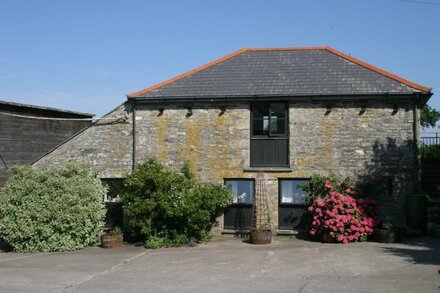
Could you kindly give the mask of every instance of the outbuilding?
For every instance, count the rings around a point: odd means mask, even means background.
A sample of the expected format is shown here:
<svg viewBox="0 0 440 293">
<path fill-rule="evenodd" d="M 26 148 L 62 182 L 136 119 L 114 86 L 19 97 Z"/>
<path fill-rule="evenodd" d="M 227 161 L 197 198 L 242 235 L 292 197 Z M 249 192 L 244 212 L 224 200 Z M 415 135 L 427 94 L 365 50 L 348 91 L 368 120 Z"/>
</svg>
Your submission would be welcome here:
<svg viewBox="0 0 440 293">
<path fill-rule="evenodd" d="M 5 101 L 0 100 L 0 188 L 7 179 L 7 170 L 17 164 L 30 164 L 79 131 L 91 125 L 93 114 L 75 112 L 52 108 L 18 103 Z"/>
<path fill-rule="evenodd" d="M 81 160 L 91 165 L 103 180 L 114 181 L 123 178 L 137 163 L 154 156 L 173 169 L 179 170 L 185 161 L 190 162 L 201 181 L 225 183 L 233 192 L 236 201 L 226 212 L 216 228 L 219 233 L 249 227 L 256 175 L 264 172 L 273 229 L 279 233 L 289 233 L 302 228 L 304 205 L 299 184 L 306 183 L 312 174 L 349 176 L 357 180 L 373 175 L 387 182 L 389 193 L 385 206 L 387 218 L 397 224 L 403 223 L 404 198 L 406 194 L 418 191 L 420 184 L 420 162 L 418 150 L 420 109 L 432 95 L 431 89 L 380 69 L 329 47 L 243 49 L 171 79 L 129 95 L 127 100 L 106 116 L 109 120 L 97 122 L 47 154 L 34 164 L 41 166 L 62 164 L 72 159 Z"/>
</svg>

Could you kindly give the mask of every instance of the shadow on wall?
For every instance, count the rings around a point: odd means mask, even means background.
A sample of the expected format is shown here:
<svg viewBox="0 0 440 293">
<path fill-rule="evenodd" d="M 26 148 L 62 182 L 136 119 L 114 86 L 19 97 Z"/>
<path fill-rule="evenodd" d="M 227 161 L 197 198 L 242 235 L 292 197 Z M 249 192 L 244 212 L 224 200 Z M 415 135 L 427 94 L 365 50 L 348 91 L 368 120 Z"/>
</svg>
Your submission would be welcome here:
<svg viewBox="0 0 440 293">
<path fill-rule="evenodd" d="M 365 174 L 379 176 L 392 177 L 393 183 L 397 181 L 408 180 L 413 181 L 415 172 L 415 149 L 413 140 L 409 140 L 403 141 L 398 144 L 396 139 L 387 137 L 386 143 L 376 140 L 372 147 L 372 157 L 370 162 L 366 162 L 366 166 Z"/>
<path fill-rule="evenodd" d="M 415 146 L 413 140 L 398 140 L 388 137 L 385 142 L 377 140 L 373 143 L 372 148 L 371 160 L 365 162 L 364 176 L 360 176 L 359 180 L 364 182 L 371 180 L 371 176 L 375 177 L 383 187 L 383 194 L 380 201 L 382 208 L 382 221 L 386 222 L 390 222 L 397 226 L 402 226 L 404 219 L 404 210 L 405 197 L 415 191 L 414 186 L 416 173 L 419 166 L 416 161 Z"/>
<path fill-rule="evenodd" d="M 436 239 L 427 237 L 423 237 L 425 238 L 412 239 L 403 244 L 398 247 L 383 247 L 381 248 L 384 252 L 404 258 L 408 262 L 415 264 L 436 265 L 440 265 L 440 239 Z"/>
</svg>

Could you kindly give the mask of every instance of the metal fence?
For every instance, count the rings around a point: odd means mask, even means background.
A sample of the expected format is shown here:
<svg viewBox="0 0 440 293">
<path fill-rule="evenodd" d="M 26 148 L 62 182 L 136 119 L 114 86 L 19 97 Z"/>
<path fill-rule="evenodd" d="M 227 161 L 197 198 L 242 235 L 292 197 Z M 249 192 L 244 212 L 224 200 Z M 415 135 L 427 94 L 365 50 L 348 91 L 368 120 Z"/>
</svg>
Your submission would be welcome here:
<svg viewBox="0 0 440 293">
<path fill-rule="evenodd" d="M 428 132 L 426 133 L 422 133 L 421 141 L 423 146 L 440 145 L 440 133 L 438 132 Z"/>
<path fill-rule="evenodd" d="M 422 133 L 421 142 L 422 142 L 421 151 L 421 155 L 422 159 L 429 160 L 433 160 L 433 159 L 437 161 L 440 160 L 440 133 L 438 132 L 432 133 L 434 132 L 430 133 Z"/>
</svg>

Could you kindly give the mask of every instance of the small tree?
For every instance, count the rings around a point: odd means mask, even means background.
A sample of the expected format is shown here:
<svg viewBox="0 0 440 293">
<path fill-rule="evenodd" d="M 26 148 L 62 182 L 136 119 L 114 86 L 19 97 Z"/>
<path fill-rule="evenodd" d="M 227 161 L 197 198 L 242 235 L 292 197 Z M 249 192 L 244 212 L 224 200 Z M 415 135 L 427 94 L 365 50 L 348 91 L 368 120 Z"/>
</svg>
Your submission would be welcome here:
<svg viewBox="0 0 440 293">
<path fill-rule="evenodd" d="M 10 172 L 11 176 L 0 193 L 0 236 L 18 252 L 35 252 L 66 251 L 80 249 L 96 242 L 102 231 L 105 214 L 105 207 L 102 200 L 105 189 L 101 184 L 100 180 L 93 176 L 86 166 L 75 163 L 70 163 L 60 168 L 52 170 L 45 170 L 28 166 L 19 166 L 12 168 Z"/>
<path fill-rule="evenodd" d="M 420 122 L 423 127 L 435 127 L 437 123 L 440 119 L 440 112 L 426 104 L 422 109 L 421 112 Z"/>
</svg>

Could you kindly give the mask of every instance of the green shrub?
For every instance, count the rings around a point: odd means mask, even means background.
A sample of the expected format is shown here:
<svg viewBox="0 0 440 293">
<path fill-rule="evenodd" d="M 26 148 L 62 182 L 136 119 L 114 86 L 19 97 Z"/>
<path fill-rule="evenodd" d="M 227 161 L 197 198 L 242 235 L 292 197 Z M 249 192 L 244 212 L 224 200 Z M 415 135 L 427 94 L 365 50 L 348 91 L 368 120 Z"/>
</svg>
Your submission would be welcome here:
<svg viewBox="0 0 440 293">
<path fill-rule="evenodd" d="M 129 222 L 128 225 L 133 238 L 137 238 L 146 242 L 147 247 L 181 246 L 192 240 L 199 241 L 207 238 L 213 224 L 224 208 L 232 202 L 232 196 L 229 190 L 220 184 L 205 184 L 199 183 L 190 169 L 188 163 L 184 166 L 182 174 L 168 170 L 155 159 L 151 159 L 146 162 L 138 165 L 134 171 L 125 179 L 125 190 L 122 195 L 123 210 Z"/>
<path fill-rule="evenodd" d="M 382 198 L 388 195 L 389 189 L 388 182 L 388 178 L 377 178 L 373 176 L 361 178 L 363 180 L 354 181 L 349 177 L 342 179 L 334 175 L 324 176 L 317 174 L 313 174 L 310 179 L 308 184 L 301 184 L 300 188 L 308 194 L 305 198 L 306 205 L 310 205 L 318 198 L 324 199 L 329 197 L 329 193 L 328 191 L 330 186 L 333 191 L 343 194 L 348 194 L 357 198 L 372 197 L 378 199 Z"/>
<path fill-rule="evenodd" d="M 421 147 L 421 155 L 422 159 L 427 160 L 440 160 L 440 145 L 425 145 Z"/>
<path fill-rule="evenodd" d="M 337 177 L 333 175 L 329 176 L 322 176 L 318 174 L 311 175 L 311 177 L 308 184 L 301 184 L 300 187 L 303 190 L 309 195 L 305 197 L 305 203 L 308 205 L 314 202 L 318 198 L 328 198 L 328 189 L 326 186 L 332 185 L 335 191 L 342 193 L 347 189 L 353 189 L 354 184 L 350 178 L 346 178 L 342 180 Z"/>
<path fill-rule="evenodd" d="M 162 234 L 160 233 L 157 235 L 153 235 L 148 238 L 145 243 L 145 247 L 152 249 L 156 249 L 164 247 L 177 247 L 182 246 L 188 243 L 189 242 L 187 236 L 182 234 L 182 235 L 177 234 L 173 236 L 175 237 L 159 236 Z"/>
<path fill-rule="evenodd" d="M 101 184 L 100 180 L 91 175 L 90 171 L 86 166 L 75 163 L 70 163 L 60 168 L 52 170 L 46 170 L 24 166 L 18 166 L 11 169 L 11 175 L 0 194 L 0 237 L 12 246 L 15 251 L 24 252 L 35 252 L 66 251 L 80 249 L 95 242 L 101 234 L 105 215 L 105 207 L 102 200 L 105 189 Z"/>
</svg>

